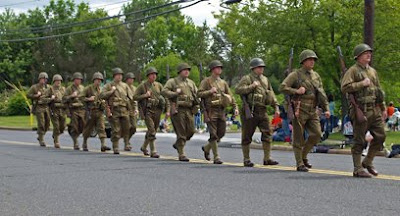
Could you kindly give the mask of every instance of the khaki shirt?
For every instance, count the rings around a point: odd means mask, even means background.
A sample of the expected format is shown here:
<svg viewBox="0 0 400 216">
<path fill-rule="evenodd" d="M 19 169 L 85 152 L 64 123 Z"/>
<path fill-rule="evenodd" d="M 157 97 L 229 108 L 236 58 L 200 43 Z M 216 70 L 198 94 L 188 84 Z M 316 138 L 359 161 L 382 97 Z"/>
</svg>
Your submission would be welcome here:
<svg viewBox="0 0 400 216">
<path fill-rule="evenodd" d="M 355 98 L 358 104 L 362 106 L 378 105 L 382 111 L 386 110 L 384 103 L 376 103 L 378 91 L 381 91 L 381 88 L 379 80 L 378 75 L 375 69 L 369 66 L 363 66 L 357 62 L 356 64 L 349 68 L 342 78 L 341 85 L 341 91 L 344 93 L 355 93 Z M 364 87 L 362 82 L 365 78 L 369 78 L 371 82 L 370 86 Z"/>
<path fill-rule="evenodd" d="M 263 75 L 258 75 L 253 71 L 249 74 L 243 76 L 236 88 L 236 93 L 240 95 L 246 96 L 246 100 L 250 105 L 266 107 L 267 105 L 271 105 L 276 111 L 279 105 L 276 98 L 275 94 L 269 81 L 267 77 Z M 255 81 L 260 82 L 260 85 L 256 87 L 252 86 L 252 83 Z"/>
<path fill-rule="evenodd" d="M 324 112 L 329 111 L 329 105 L 325 91 L 324 92 L 322 81 L 320 75 L 316 72 L 312 70 L 308 71 L 302 67 L 291 73 L 286 77 L 280 86 L 280 91 L 286 95 L 295 96 L 300 96 L 301 106 L 306 106 L 313 107 L 320 106 Z M 305 90 L 305 94 L 301 95 L 296 94 L 297 89 L 304 86 Z"/>
<path fill-rule="evenodd" d="M 220 106 L 222 101 L 222 93 L 228 95 L 232 98 L 232 102 L 231 106 L 235 109 L 237 109 L 237 105 L 235 100 L 226 81 L 222 79 L 219 77 L 216 78 L 212 76 L 211 76 L 204 79 L 203 80 L 200 85 L 198 91 L 197 96 L 201 98 L 205 99 L 205 103 L 206 107 Z M 212 93 L 211 90 L 212 87 L 216 87 L 217 91 L 216 93 Z"/>
<path fill-rule="evenodd" d="M 68 103 L 70 108 L 81 108 L 84 106 L 83 102 L 83 98 L 81 96 L 82 91 L 83 93 L 84 87 L 85 86 L 81 85 L 77 86 L 73 84 L 71 84 L 66 90 L 63 99 L 66 103 Z M 73 97 L 72 94 L 76 91 L 78 96 L 77 97 Z"/>
<path fill-rule="evenodd" d="M 129 85 L 128 86 L 133 94 L 131 99 L 129 101 L 129 106 L 130 114 L 135 114 L 133 113 L 138 112 L 138 104 L 136 100 L 134 98 L 135 93 L 137 89 L 133 84 Z"/>
<path fill-rule="evenodd" d="M 107 100 L 110 102 L 112 101 L 112 106 L 119 106 L 128 107 L 130 99 L 134 98 L 133 97 L 133 93 L 127 84 L 123 82 L 122 81 L 117 83 L 118 82 L 112 81 L 114 82 L 107 83 L 104 87 L 100 95 L 100 98 Z M 116 89 L 114 92 L 112 89 L 113 85 L 114 87 L 115 85 Z"/>
<path fill-rule="evenodd" d="M 47 90 L 45 94 L 45 98 L 50 102 L 48 103 L 52 103 L 54 104 L 54 108 L 64 108 L 65 106 L 63 102 L 63 97 L 65 93 L 66 90 L 65 87 L 61 86 L 58 87 L 54 85 L 47 89 Z M 56 96 L 54 100 L 51 100 L 52 95 Z"/>
<path fill-rule="evenodd" d="M 153 109 L 160 108 L 160 103 L 164 103 L 167 112 L 171 111 L 170 110 L 170 106 L 169 101 L 165 99 L 165 98 L 161 93 L 163 89 L 163 85 L 161 83 L 157 82 L 151 83 L 147 80 L 143 82 L 137 87 L 137 88 L 134 94 L 134 99 L 139 102 L 142 106 L 146 106 L 146 108 L 153 110 Z M 147 97 L 146 93 L 148 91 L 152 92 L 151 97 Z M 143 109 L 145 107 L 140 107 Z"/>
<path fill-rule="evenodd" d="M 80 96 L 86 104 L 86 106 L 90 109 L 99 109 L 103 110 L 105 106 L 105 101 L 100 98 L 100 95 L 101 91 L 100 86 L 96 86 L 93 84 L 90 85 L 86 87 L 85 87 Z M 94 101 L 89 101 L 90 96 L 91 97 L 93 96 L 95 97 Z"/>
<path fill-rule="evenodd" d="M 162 95 L 171 101 L 177 102 L 178 106 L 181 107 L 190 107 L 197 106 L 199 105 L 199 101 L 197 98 L 197 88 L 195 84 L 192 80 L 178 76 L 179 77 L 172 78 L 168 80 L 163 89 L 161 93 Z M 181 93 L 179 95 L 175 90 L 179 88 L 181 89 Z"/>
</svg>

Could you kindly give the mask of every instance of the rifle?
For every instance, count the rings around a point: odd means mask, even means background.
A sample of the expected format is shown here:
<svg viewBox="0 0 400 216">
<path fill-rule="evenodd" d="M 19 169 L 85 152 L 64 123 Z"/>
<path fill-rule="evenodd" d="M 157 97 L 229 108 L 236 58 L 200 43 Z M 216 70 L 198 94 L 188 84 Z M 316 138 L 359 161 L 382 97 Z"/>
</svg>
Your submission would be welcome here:
<svg viewBox="0 0 400 216">
<path fill-rule="evenodd" d="M 253 118 L 253 114 L 251 110 L 250 109 L 249 105 L 247 101 L 247 99 L 245 95 L 241 95 L 242 103 L 243 101 L 243 106 L 245 114 L 246 121 L 247 120 L 248 120 L 252 118 Z"/>
<path fill-rule="evenodd" d="M 362 123 L 366 122 L 367 121 L 366 117 L 363 112 L 360 108 L 355 99 L 355 95 L 351 93 L 348 93 L 347 96 L 351 104 L 355 109 L 355 113 L 357 121 L 357 122 Z M 342 79 L 347 70 L 342 52 L 340 46 L 338 46 L 337 49 L 339 56 L 339 61 L 341 69 L 341 77 Z"/>
<path fill-rule="evenodd" d="M 54 110 L 55 106 L 54 108 L 55 101 L 54 100 L 51 100 L 50 104 L 49 102 L 49 108 L 51 116 L 54 116 Z M 51 94 L 49 95 L 52 96 L 54 92 L 53 91 L 53 87 L 50 87 Z"/>
<path fill-rule="evenodd" d="M 146 115 L 147 105 L 148 98 L 146 98 L 142 100 L 139 103 L 140 107 L 139 110 L 139 114 L 142 120 L 144 120 Z M 147 90 L 146 84 L 144 81 L 143 83 L 145 90 L 146 94 L 148 90 L 148 88 Z"/>
<path fill-rule="evenodd" d="M 291 96 L 289 95 L 285 95 L 285 99 L 288 107 L 287 110 L 287 116 L 290 121 L 292 121 L 294 118 L 294 110 L 299 110 L 299 102 L 295 103 L 295 109 L 293 108 L 294 104 L 292 103 Z M 294 48 L 291 48 L 289 58 L 288 66 L 285 72 L 285 77 L 286 77 L 292 72 L 293 58 Z"/>
<path fill-rule="evenodd" d="M 178 105 L 177 101 L 173 102 L 175 101 L 170 100 L 171 104 L 170 106 L 171 106 L 170 108 L 171 116 L 178 113 Z M 175 84 L 175 86 L 178 86 L 178 84 L 175 77 L 174 79 L 173 77 Z"/>
<path fill-rule="evenodd" d="M 114 90 L 107 100 L 106 101 L 106 116 L 107 118 L 111 118 L 113 114 L 113 108 L 112 104 L 113 100 L 112 101 L 110 100 L 115 98 L 112 96 L 116 93 L 114 92 L 118 90 Z"/>
<path fill-rule="evenodd" d="M 211 121 L 211 119 L 210 119 L 206 104 L 206 100 L 203 98 L 202 97 L 200 104 L 202 110 L 204 114 L 204 122 L 207 123 Z M 206 80 L 207 78 L 207 82 L 209 85 L 211 89 L 212 87 L 210 80 L 207 77 Z"/>
</svg>

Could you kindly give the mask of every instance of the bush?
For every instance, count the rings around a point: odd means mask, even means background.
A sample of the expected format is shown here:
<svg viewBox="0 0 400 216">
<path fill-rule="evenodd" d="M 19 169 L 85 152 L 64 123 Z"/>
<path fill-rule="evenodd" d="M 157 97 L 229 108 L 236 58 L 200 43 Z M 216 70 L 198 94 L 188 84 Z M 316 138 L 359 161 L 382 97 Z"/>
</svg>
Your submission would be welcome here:
<svg viewBox="0 0 400 216">
<path fill-rule="evenodd" d="M 7 112 L 6 114 L 10 116 L 19 115 L 29 115 L 29 109 L 24 98 L 21 93 L 13 91 L 15 92 L 10 96 L 7 107 Z"/>
<path fill-rule="evenodd" d="M 9 100 L 10 96 L 14 93 L 13 92 L 9 90 L 5 90 L 0 93 L 0 116 L 5 116 L 7 115 L 8 105 Z"/>
</svg>

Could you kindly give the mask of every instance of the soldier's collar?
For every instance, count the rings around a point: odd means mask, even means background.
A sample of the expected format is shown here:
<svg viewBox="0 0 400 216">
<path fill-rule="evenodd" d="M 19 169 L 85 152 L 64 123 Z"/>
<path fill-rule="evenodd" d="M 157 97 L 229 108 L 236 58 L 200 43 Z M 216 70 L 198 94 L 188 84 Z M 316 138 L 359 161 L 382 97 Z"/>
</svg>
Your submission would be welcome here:
<svg viewBox="0 0 400 216">
<path fill-rule="evenodd" d="M 218 76 L 216 77 L 212 75 L 211 76 L 210 75 L 211 79 L 218 81 L 222 80 L 220 79 L 222 78 Z"/>
<path fill-rule="evenodd" d="M 365 65 L 365 66 L 361 64 L 357 61 L 356 63 L 360 68 L 365 69 L 369 69 L 370 68 L 369 64 Z"/>
<path fill-rule="evenodd" d="M 263 74 L 259 75 L 255 72 L 253 71 L 249 74 L 252 76 L 256 78 L 261 78 Z"/>
<path fill-rule="evenodd" d="M 303 67 L 301 67 L 300 70 L 300 72 L 307 73 L 311 74 L 313 71 L 313 69 L 308 70 Z"/>
<path fill-rule="evenodd" d="M 178 78 L 178 80 L 183 81 L 187 81 L 187 78 L 183 77 L 180 75 L 176 78 Z"/>
</svg>

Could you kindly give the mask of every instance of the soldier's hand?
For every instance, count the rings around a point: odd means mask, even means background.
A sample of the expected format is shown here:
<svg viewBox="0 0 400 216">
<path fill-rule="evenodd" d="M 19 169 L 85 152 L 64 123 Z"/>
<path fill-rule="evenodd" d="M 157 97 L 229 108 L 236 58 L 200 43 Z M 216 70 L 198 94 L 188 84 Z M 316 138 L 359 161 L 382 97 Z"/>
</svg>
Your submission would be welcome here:
<svg viewBox="0 0 400 216">
<path fill-rule="evenodd" d="M 72 97 L 77 97 L 78 96 L 78 92 L 76 91 L 74 91 L 72 95 Z"/>
<path fill-rule="evenodd" d="M 328 111 L 327 110 L 324 114 L 327 120 L 328 119 L 330 118 L 330 112 Z"/>
<path fill-rule="evenodd" d="M 296 90 L 296 94 L 303 95 L 305 93 L 306 89 L 304 87 L 300 87 L 300 88 Z"/>
<path fill-rule="evenodd" d="M 216 93 L 217 91 L 216 87 L 212 87 L 211 90 L 212 93 Z"/>
<path fill-rule="evenodd" d="M 90 101 L 94 101 L 95 100 L 95 96 L 91 96 L 88 100 Z"/>
<path fill-rule="evenodd" d="M 368 87 L 369 86 L 371 82 L 369 78 L 365 78 L 362 82 L 364 87 Z"/>
<path fill-rule="evenodd" d="M 179 95 L 182 91 L 180 88 L 177 88 L 176 91 Z"/>
<path fill-rule="evenodd" d="M 165 117 L 168 118 L 170 117 L 170 112 L 166 112 L 166 113 Z"/>
<path fill-rule="evenodd" d="M 42 93 L 39 91 L 37 93 L 37 97 L 40 97 Z"/>
<path fill-rule="evenodd" d="M 152 93 L 151 91 L 147 91 L 146 94 L 147 97 L 151 97 Z"/>
<path fill-rule="evenodd" d="M 259 81 L 255 81 L 251 84 L 255 87 L 256 87 L 260 85 L 260 82 Z"/>
<path fill-rule="evenodd" d="M 138 116 L 139 112 L 140 111 L 136 110 L 134 112 L 134 116 Z"/>
<path fill-rule="evenodd" d="M 53 100 L 57 97 L 54 95 L 53 95 L 51 96 L 51 100 Z"/>
<path fill-rule="evenodd" d="M 114 86 L 113 85 L 111 89 L 113 90 L 111 91 L 114 91 L 116 90 L 116 87 Z"/>
<path fill-rule="evenodd" d="M 234 116 L 238 116 L 239 115 L 239 111 L 240 110 L 236 109 L 234 111 Z"/>
</svg>

